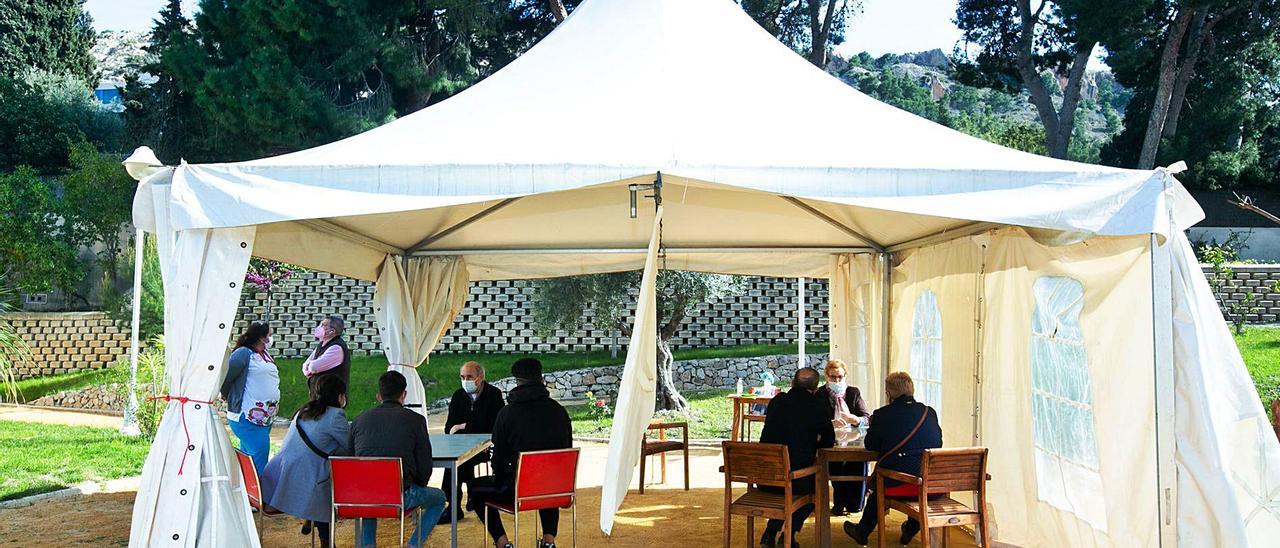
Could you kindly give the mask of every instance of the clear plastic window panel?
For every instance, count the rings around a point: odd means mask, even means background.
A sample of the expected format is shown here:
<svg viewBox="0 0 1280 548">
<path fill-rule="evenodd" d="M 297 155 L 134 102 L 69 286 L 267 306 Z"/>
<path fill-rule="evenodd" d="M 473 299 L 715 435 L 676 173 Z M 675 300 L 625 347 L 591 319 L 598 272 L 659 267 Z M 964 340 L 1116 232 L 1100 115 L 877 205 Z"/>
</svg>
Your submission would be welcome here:
<svg viewBox="0 0 1280 548">
<path fill-rule="evenodd" d="M 910 351 L 910 372 L 914 381 L 918 399 L 940 412 L 942 395 L 942 323 L 936 295 L 933 291 L 926 289 L 918 298 L 914 307 L 912 327 L 912 343 Z"/>
<path fill-rule="evenodd" d="M 1083 286 L 1076 280 L 1066 277 L 1041 277 L 1033 285 L 1035 304 L 1032 319 L 1032 334 L 1030 349 L 1034 437 L 1037 447 L 1051 454 L 1091 469 L 1096 469 L 1098 464 L 1092 405 L 1092 396 L 1088 366 L 1079 319 L 1083 304 Z"/>
</svg>

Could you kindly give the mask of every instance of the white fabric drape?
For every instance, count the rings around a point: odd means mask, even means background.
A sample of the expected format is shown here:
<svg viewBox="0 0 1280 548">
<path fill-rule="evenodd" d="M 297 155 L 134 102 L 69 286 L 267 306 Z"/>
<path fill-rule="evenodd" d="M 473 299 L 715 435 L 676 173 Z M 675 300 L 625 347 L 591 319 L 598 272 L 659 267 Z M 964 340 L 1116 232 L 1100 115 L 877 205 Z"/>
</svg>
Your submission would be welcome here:
<svg viewBox="0 0 1280 548">
<path fill-rule="evenodd" d="M 1175 429 L 1178 488 L 1177 507 L 1178 542 L 1180 546 L 1274 546 L 1280 535 L 1280 445 L 1271 429 L 1262 404 L 1205 277 L 1183 232 L 1177 231 L 1171 239 L 1175 389 Z"/>
<path fill-rule="evenodd" d="M 878 403 L 881 383 L 885 374 L 879 349 L 881 342 L 881 294 L 883 281 L 877 257 L 870 254 L 839 254 L 830 256 L 829 275 L 829 320 L 830 358 L 842 360 L 847 366 L 848 384 L 858 387 L 870 406 Z"/>
<path fill-rule="evenodd" d="M 425 390 L 415 367 L 427 360 L 431 351 L 438 343 L 465 305 L 468 292 L 467 268 L 463 260 L 457 257 L 408 257 L 387 255 L 376 284 L 374 300 L 375 315 L 385 354 L 389 362 L 388 370 L 401 372 L 408 383 L 405 405 L 426 416 Z"/>
<path fill-rule="evenodd" d="M 260 546 L 239 472 L 223 422 L 207 402 L 214 401 L 226 370 L 224 358 L 255 235 L 255 227 L 172 231 L 168 216 L 169 186 L 156 184 L 151 188 L 154 221 L 165 296 L 165 359 L 169 401 L 145 464 L 132 518 L 129 546 Z"/>
<path fill-rule="evenodd" d="M 628 491 L 639 456 L 641 438 L 654 413 L 657 366 L 656 344 L 657 340 L 656 290 L 657 259 L 663 210 L 659 205 L 654 221 L 637 301 L 636 315 L 625 361 L 624 369 L 618 392 L 602 489 L 600 513 L 600 528 L 607 535 L 611 534 L 614 518 Z"/>
</svg>

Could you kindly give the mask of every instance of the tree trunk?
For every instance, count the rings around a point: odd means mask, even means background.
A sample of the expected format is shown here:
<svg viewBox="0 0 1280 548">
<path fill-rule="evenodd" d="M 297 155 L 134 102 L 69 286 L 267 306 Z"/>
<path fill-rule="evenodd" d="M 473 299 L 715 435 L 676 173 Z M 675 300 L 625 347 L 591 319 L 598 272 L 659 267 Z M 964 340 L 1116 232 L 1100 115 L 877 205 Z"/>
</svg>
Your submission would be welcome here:
<svg viewBox="0 0 1280 548">
<path fill-rule="evenodd" d="M 1063 90 L 1063 102 L 1058 114 L 1057 134 L 1049 151 L 1052 157 L 1066 159 L 1069 155 L 1069 147 L 1074 131 L 1074 121 L 1082 92 L 1083 80 L 1089 60 L 1097 42 L 1079 43 L 1071 66 L 1069 70 L 1067 83 Z"/>
<path fill-rule="evenodd" d="M 1191 22 L 1198 10 L 1183 8 L 1178 13 L 1169 30 L 1162 54 L 1157 86 L 1138 162 L 1138 169 L 1153 169 L 1160 140 L 1167 118 L 1176 73 L 1176 63 L 1184 37 Z"/>
<path fill-rule="evenodd" d="M 1208 10 L 1200 10 L 1192 23 L 1187 42 L 1187 52 L 1177 74 L 1164 127 L 1161 134 L 1161 139 L 1168 139 L 1176 136 L 1181 111 L 1185 105 L 1186 92 L 1193 78 L 1203 47 L 1213 39 L 1212 31 L 1215 25 L 1223 19 L 1228 17 L 1241 6 L 1237 5 L 1228 9 L 1206 22 Z"/>
<path fill-rule="evenodd" d="M 676 386 L 673 368 L 674 361 L 668 338 L 659 336 L 657 345 L 658 368 L 657 388 L 656 392 L 657 398 L 656 405 L 659 410 L 669 410 L 688 415 L 690 411 L 690 404 L 680 393 Z"/>
<path fill-rule="evenodd" d="M 1059 142 L 1060 131 L 1058 114 L 1054 107 L 1051 95 L 1044 85 L 1034 62 L 1034 33 L 1039 20 L 1040 10 L 1032 11 L 1030 7 L 1030 0 L 1018 0 L 1017 7 L 1020 20 L 1020 31 L 1017 44 L 1016 65 L 1020 76 L 1029 93 L 1031 102 L 1035 107 L 1045 131 L 1046 145 L 1051 157 L 1065 158 L 1065 145 Z M 1041 5 L 1041 10 L 1047 2 Z"/>
<path fill-rule="evenodd" d="M 568 16 L 565 6 L 562 0 L 549 0 L 550 10 L 557 23 L 557 24 L 563 22 Z"/>
<path fill-rule="evenodd" d="M 825 15 L 821 10 L 822 4 L 821 0 L 811 0 L 808 4 L 811 42 L 811 50 L 808 58 L 810 62 L 819 68 L 825 68 L 827 61 L 827 46 L 838 0 L 827 0 Z"/>
</svg>

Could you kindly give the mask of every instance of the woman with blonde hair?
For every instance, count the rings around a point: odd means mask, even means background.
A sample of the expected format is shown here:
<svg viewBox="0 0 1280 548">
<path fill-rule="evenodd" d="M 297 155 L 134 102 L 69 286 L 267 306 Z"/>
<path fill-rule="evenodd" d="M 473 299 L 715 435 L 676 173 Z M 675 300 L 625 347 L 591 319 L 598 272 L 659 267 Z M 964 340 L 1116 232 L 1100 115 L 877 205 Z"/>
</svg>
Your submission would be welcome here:
<svg viewBox="0 0 1280 548">
<path fill-rule="evenodd" d="M 858 388 L 847 384 L 846 380 L 848 369 L 844 362 L 838 359 L 829 359 L 823 373 L 827 381 L 825 385 L 817 394 L 820 399 L 825 400 L 830 410 L 833 426 L 838 429 L 857 426 L 868 420 L 870 413 Z M 866 485 L 861 481 L 842 481 L 833 483 L 833 500 L 832 515 L 838 516 L 861 511 L 865 497 Z M 866 463 L 833 463 L 829 472 L 833 475 L 866 475 Z"/>
</svg>

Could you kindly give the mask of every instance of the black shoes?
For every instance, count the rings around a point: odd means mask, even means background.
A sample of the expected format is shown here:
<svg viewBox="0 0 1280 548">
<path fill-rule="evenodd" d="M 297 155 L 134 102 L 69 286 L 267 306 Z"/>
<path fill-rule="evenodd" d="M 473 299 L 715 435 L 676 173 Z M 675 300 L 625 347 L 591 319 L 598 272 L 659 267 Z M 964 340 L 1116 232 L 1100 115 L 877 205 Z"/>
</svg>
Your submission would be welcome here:
<svg viewBox="0 0 1280 548">
<path fill-rule="evenodd" d="M 765 533 L 761 538 L 759 544 L 761 548 L 776 548 L 776 536 Z"/>
<path fill-rule="evenodd" d="M 869 534 L 863 534 L 858 531 L 858 529 L 854 523 L 846 521 L 843 525 L 844 532 L 858 544 L 864 546 L 868 544 L 868 540 Z"/>
<path fill-rule="evenodd" d="M 451 512 L 457 512 L 456 508 L 452 507 L 446 507 L 445 511 L 441 515 L 437 522 L 437 525 L 451 525 Z M 466 513 L 458 513 L 457 521 L 462 522 L 466 517 Z"/>
<path fill-rule="evenodd" d="M 904 546 L 908 544 L 919 531 L 918 527 L 917 529 L 909 530 L 904 523 L 900 530 L 900 537 L 899 542 Z M 940 531 L 945 531 L 945 529 L 940 529 Z"/>
<path fill-rule="evenodd" d="M 831 516 L 844 516 L 849 513 L 847 509 L 841 506 L 833 506 L 831 510 Z"/>
</svg>

